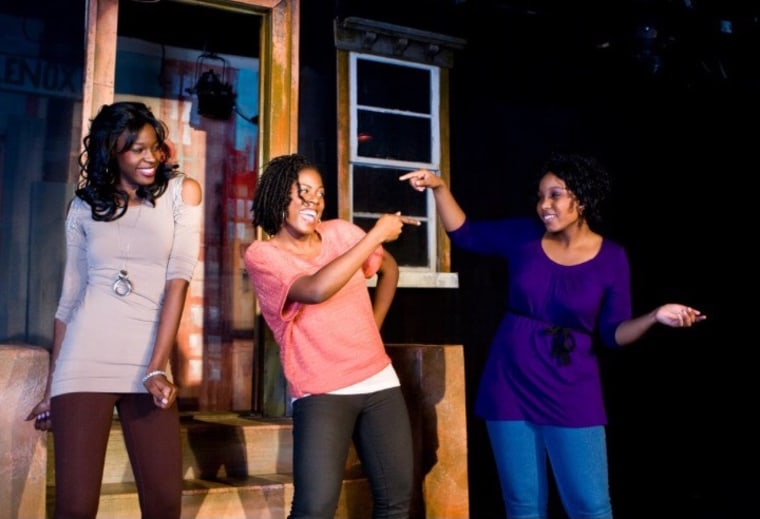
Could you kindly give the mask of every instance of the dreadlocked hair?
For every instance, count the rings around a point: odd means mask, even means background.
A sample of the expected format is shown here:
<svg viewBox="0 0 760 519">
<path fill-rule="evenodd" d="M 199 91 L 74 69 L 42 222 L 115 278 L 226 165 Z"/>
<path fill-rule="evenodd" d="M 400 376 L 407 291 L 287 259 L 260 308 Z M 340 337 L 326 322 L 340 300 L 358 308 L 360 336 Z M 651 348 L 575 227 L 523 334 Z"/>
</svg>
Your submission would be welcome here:
<svg viewBox="0 0 760 519">
<path fill-rule="evenodd" d="M 298 173 L 305 169 L 317 169 L 314 163 L 300 154 L 291 154 L 275 157 L 266 164 L 256 186 L 252 208 L 253 226 L 259 226 L 270 236 L 275 235 L 283 224 L 291 199 L 291 189 L 294 183 L 298 182 Z"/>
<path fill-rule="evenodd" d="M 108 105 L 103 105 L 97 115 L 92 119 L 88 135 L 83 139 L 84 149 L 78 158 L 82 176 L 75 194 L 90 205 L 93 219 L 97 221 L 113 221 L 124 215 L 128 206 L 128 194 L 119 187 L 120 173 L 117 156 L 130 148 L 145 125 L 151 126 L 155 130 L 159 148 L 165 158 L 157 165 L 155 180 L 151 185 L 138 187 L 136 193 L 138 197 L 155 205 L 155 200 L 165 192 L 169 181 L 176 173 L 174 169 L 178 166 L 168 164 L 166 160 L 170 155 L 170 150 L 166 140 L 168 136 L 168 130 L 165 124 L 155 116 L 145 104 L 138 102 L 118 102 Z M 119 137 L 127 131 L 127 138 L 123 148 L 117 148 Z"/>
</svg>

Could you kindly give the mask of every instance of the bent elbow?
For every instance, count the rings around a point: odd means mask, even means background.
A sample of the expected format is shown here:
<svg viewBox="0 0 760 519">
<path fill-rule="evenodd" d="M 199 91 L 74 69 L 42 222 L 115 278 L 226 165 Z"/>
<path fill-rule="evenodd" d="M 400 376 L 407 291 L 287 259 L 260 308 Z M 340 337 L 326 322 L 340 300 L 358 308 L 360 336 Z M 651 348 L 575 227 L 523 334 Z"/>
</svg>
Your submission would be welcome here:
<svg viewBox="0 0 760 519">
<path fill-rule="evenodd" d="M 311 286 L 309 287 L 301 287 L 295 291 L 291 291 L 290 298 L 295 301 L 305 304 L 318 304 L 323 302 L 329 298 L 331 294 L 324 288 L 319 286 Z"/>
</svg>

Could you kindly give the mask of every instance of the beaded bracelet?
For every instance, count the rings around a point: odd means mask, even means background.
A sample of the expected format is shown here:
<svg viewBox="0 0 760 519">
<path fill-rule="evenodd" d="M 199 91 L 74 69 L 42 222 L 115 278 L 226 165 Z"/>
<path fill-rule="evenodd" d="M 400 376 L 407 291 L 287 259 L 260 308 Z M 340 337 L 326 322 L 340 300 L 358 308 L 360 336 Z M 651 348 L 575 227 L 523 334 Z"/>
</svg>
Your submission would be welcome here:
<svg viewBox="0 0 760 519">
<path fill-rule="evenodd" d="M 154 370 L 149 373 L 145 376 L 143 377 L 142 382 L 143 384 L 149 380 L 151 378 L 158 375 L 162 375 L 166 377 L 166 372 L 163 370 Z"/>
</svg>

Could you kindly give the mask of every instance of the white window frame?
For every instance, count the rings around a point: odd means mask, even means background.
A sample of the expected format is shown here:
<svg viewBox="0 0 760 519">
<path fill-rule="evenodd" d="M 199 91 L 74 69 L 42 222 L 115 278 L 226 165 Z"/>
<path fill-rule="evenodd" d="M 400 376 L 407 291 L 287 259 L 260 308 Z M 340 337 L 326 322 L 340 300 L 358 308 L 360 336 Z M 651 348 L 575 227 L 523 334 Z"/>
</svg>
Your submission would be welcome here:
<svg viewBox="0 0 760 519">
<path fill-rule="evenodd" d="M 440 67 L 421 64 L 357 52 L 349 52 L 349 71 L 350 135 L 358 135 L 358 115 L 360 110 L 430 119 L 431 133 L 430 138 L 431 162 L 421 162 L 363 157 L 358 154 L 358 139 L 350 138 L 349 181 L 349 208 L 351 221 L 354 217 L 379 218 L 379 213 L 356 212 L 353 206 L 354 166 L 384 166 L 408 171 L 424 168 L 438 173 L 440 169 L 441 146 L 440 133 L 440 113 L 438 108 L 440 104 Z M 357 60 L 375 61 L 402 67 L 422 69 L 430 72 L 430 105 L 428 113 L 418 113 L 395 109 L 363 105 L 358 104 Z M 437 218 L 434 199 L 429 189 L 425 193 L 426 199 L 426 216 L 419 219 L 427 224 L 427 252 L 428 264 L 424 266 L 409 266 L 399 265 L 400 270 L 411 272 L 437 272 Z"/>
<path fill-rule="evenodd" d="M 430 169 L 449 183 L 451 171 L 449 141 L 449 71 L 453 67 L 455 51 L 465 48 L 466 40 L 451 36 L 364 18 L 349 17 L 335 20 L 334 28 L 337 53 L 338 133 L 338 216 L 351 221 L 356 217 L 366 218 L 376 216 L 370 213 L 353 213 L 354 167 L 380 167 L 397 168 L 401 172 L 422 168 Z M 422 68 L 430 71 L 431 105 L 430 113 L 424 115 L 431 118 L 431 149 L 430 162 L 399 161 L 358 156 L 359 146 L 356 132 L 359 110 L 373 107 L 357 107 L 356 63 L 357 59 L 371 59 L 400 66 Z M 451 245 L 445 232 L 438 222 L 433 194 L 428 190 L 425 194 L 427 233 L 426 238 L 428 264 L 424 266 L 400 266 L 398 287 L 427 288 L 458 288 L 458 275 L 451 271 Z M 382 110 L 387 113 L 408 116 L 406 111 Z M 374 279 L 367 284 L 374 285 Z"/>
</svg>

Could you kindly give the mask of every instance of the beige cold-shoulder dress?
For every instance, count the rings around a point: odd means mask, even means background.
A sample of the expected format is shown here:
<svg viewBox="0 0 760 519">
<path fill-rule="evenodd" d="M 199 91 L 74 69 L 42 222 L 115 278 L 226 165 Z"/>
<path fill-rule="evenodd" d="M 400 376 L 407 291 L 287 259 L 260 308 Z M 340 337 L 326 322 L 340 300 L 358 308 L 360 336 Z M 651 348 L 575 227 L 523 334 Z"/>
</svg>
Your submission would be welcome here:
<svg viewBox="0 0 760 519">
<path fill-rule="evenodd" d="M 66 323 L 67 327 L 53 374 L 51 396 L 74 392 L 146 393 L 142 378 L 152 354 L 166 281 L 179 278 L 190 280 L 197 263 L 200 237 L 201 207 L 183 204 L 181 196 L 182 174 L 169 181 L 166 192 L 156 200 L 155 207 L 146 202 L 138 206 L 130 206 L 125 215 L 116 221 L 104 222 L 93 220 L 89 204 L 75 196 L 66 219 L 67 255 L 63 288 L 55 317 Z M 126 270 L 132 286 L 131 292 L 123 297 L 117 294 L 113 286 L 120 270 Z"/>
</svg>

